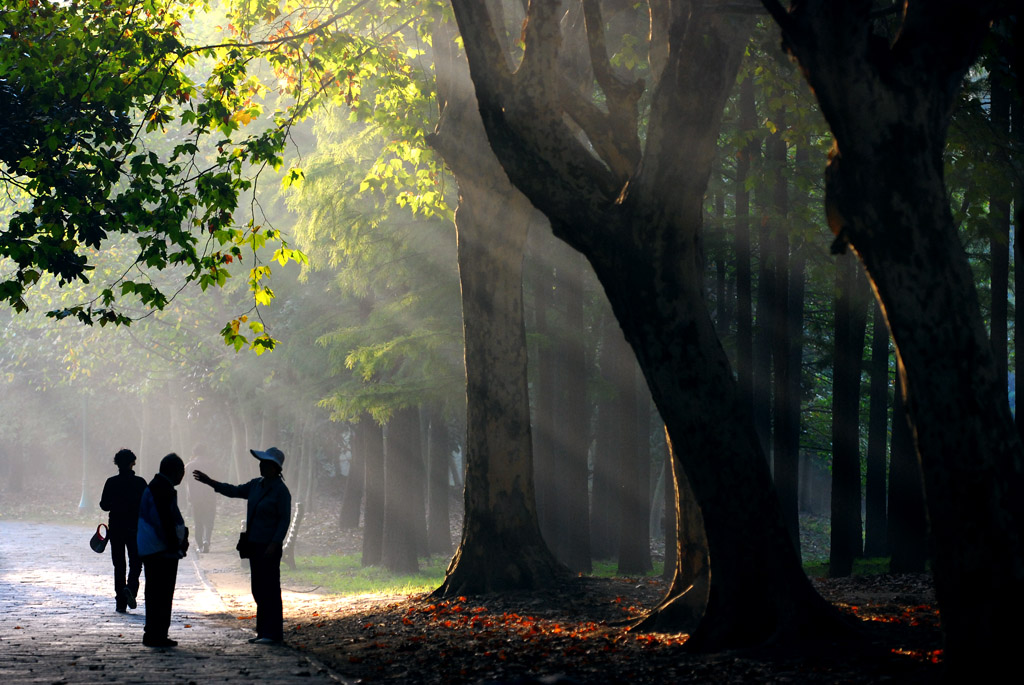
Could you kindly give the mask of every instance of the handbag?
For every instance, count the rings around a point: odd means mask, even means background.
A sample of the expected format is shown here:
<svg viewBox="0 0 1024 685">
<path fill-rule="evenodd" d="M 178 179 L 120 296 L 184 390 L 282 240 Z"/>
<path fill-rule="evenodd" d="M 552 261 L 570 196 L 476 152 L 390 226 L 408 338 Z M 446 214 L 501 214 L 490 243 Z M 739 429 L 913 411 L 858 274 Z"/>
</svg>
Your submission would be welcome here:
<svg viewBox="0 0 1024 685">
<path fill-rule="evenodd" d="M 99 553 L 103 553 L 107 544 L 109 531 L 106 525 L 101 523 L 97 527 L 96 531 L 90 539 L 89 544 L 93 551 Z M 100 528 L 104 529 L 104 533 L 102 535 Z"/>
<path fill-rule="evenodd" d="M 241 559 L 247 559 L 250 557 L 249 550 L 249 544 L 246 531 L 241 531 L 239 534 L 239 538 L 235 548 L 237 550 Z"/>
</svg>

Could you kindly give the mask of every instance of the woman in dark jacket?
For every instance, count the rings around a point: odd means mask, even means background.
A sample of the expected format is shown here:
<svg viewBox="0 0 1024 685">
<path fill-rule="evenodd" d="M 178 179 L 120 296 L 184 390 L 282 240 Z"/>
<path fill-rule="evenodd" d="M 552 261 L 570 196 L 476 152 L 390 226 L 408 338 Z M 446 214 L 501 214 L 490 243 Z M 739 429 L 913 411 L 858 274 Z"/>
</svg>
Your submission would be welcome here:
<svg viewBox="0 0 1024 685">
<path fill-rule="evenodd" d="M 142 562 L 137 548 L 136 539 L 140 500 L 147 485 L 145 480 L 134 473 L 133 468 L 136 462 L 136 456 L 130 449 L 121 449 L 115 455 L 113 460 L 119 471 L 118 475 L 110 477 L 105 482 L 100 501 L 100 509 L 109 512 L 108 525 L 109 544 L 114 570 L 114 583 L 116 611 L 123 613 L 129 608 L 135 609 L 142 570 Z"/>
<path fill-rule="evenodd" d="M 291 510 L 291 495 L 281 476 L 285 457 L 282 451 L 273 446 L 265 451 L 249 450 L 260 462 L 261 477 L 237 486 L 216 481 L 199 469 L 192 472 L 195 480 L 210 486 L 218 493 L 230 497 L 247 499 L 247 551 L 250 564 L 252 594 L 257 606 L 257 635 L 249 641 L 258 644 L 280 644 L 283 640 L 283 611 L 280 582 L 280 567 L 283 543 L 289 527 Z"/>
</svg>

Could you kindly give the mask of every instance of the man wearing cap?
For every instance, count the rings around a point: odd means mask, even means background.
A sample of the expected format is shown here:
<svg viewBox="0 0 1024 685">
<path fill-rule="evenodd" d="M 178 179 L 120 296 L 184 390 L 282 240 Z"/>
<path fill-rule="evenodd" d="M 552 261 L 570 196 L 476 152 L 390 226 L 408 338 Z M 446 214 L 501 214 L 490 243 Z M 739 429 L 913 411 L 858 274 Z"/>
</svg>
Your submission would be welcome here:
<svg viewBox="0 0 1024 685">
<path fill-rule="evenodd" d="M 213 488 L 217 493 L 230 497 L 247 499 L 247 555 L 250 561 L 251 589 L 257 608 L 257 635 L 249 641 L 258 644 L 280 644 L 283 640 L 283 612 L 280 582 L 280 567 L 283 543 L 289 526 L 291 510 L 291 495 L 282 478 L 284 455 L 280 449 L 272 447 L 264 451 L 249 450 L 259 461 L 261 477 L 237 486 L 216 481 L 200 470 L 193 471 L 194 479 Z"/>
</svg>

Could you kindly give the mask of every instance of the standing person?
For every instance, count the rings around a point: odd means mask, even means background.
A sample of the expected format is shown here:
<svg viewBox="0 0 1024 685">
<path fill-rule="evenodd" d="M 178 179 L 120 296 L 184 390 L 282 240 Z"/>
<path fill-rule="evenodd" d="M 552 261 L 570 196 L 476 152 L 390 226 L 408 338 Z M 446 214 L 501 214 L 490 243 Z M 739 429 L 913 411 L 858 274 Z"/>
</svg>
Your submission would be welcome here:
<svg viewBox="0 0 1024 685">
<path fill-rule="evenodd" d="M 184 478 L 184 463 L 178 455 L 170 453 L 161 460 L 159 470 L 142 495 L 138 525 L 138 550 L 144 564 L 146 581 L 145 595 L 146 607 L 146 619 L 143 644 L 152 647 L 173 647 L 178 643 L 168 637 L 178 561 L 185 556 L 188 546 L 188 532 L 178 506 L 175 488 Z"/>
<path fill-rule="evenodd" d="M 194 524 L 193 538 L 198 551 L 204 553 L 209 551 L 210 544 L 216 513 L 216 496 L 214 492 L 206 487 L 201 487 L 194 479 L 187 479 L 186 484 L 189 500 L 191 504 Z M 208 459 L 202 453 L 201 445 L 196 445 L 193 450 L 193 458 L 186 466 L 186 473 L 193 473 L 197 470 L 205 470 L 209 468 Z"/>
<path fill-rule="evenodd" d="M 104 511 L 109 512 L 108 523 L 109 546 L 114 568 L 114 584 L 116 611 L 124 614 L 128 608 L 136 609 L 142 563 L 137 546 L 137 530 L 140 501 L 147 484 L 145 480 L 134 473 L 133 468 L 137 460 L 135 455 L 130 449 L 121 449 L 115 455 L 113 460 L 119 471 L 118 475 L 108 478 L 104 485 L 99 506 Z"/>
<path fill-rule="evenodd" d="M 280 582 L 280 567 L 283 543 L 290 523 L 291 495 L 282 478 L 284 455 L 277 447 L 271 447 L 265 451 L 249 450 L 259 461 L 261 477 L 237 486 L 216 481 L 200 470 L 193 471 L 194 479 L 209 486 L 224 496 L 247 499 L 247 543 L 245 551 L 250 561 L 252 595 L 257 605 L 257 635 L 249 641 L 258 644 L 280 644 L 283 640 L 283 611 Z"/>
</svg>

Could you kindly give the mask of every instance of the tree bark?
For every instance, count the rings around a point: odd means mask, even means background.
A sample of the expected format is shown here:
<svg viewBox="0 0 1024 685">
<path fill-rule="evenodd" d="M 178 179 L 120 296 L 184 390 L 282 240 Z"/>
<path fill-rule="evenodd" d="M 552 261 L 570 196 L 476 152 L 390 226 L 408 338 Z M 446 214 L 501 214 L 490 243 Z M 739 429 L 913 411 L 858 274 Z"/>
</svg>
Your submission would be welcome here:
<svg viewBox="0 0 1024 685">
<path fill-rule="evenodd" d="M 750 215 L 750 193 L 746 186 L 752 159 L 759 154 L 759 145 L 755 140 L 737 152 L 737 162 L 735 188 L 735 201 L 736 303 L 736 370 L 742 402 L 753 412 L 753 376 L 752 368 L 753 346 L 753 324 Z M 756 108 L 753 78 L 748 76 L 740 85 L 739 96 L 739 126 L 742 131 L 752 131 L 756 126 Z"/>
</svg>

